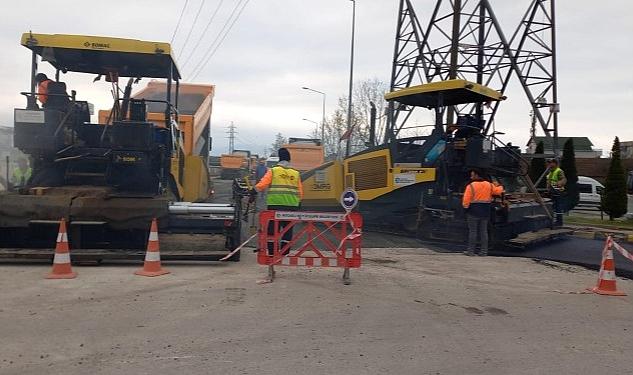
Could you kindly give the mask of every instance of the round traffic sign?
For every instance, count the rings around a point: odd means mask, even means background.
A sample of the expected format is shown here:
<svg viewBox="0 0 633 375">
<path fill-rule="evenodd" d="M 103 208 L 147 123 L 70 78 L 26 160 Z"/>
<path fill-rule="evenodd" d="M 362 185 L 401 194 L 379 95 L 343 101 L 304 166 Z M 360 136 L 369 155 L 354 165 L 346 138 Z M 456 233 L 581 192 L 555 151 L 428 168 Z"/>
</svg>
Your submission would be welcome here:
<svg viewBox="0 0 633 375">
<path fill-rule="evenodd" d="M 358 204 L 358 196 L 355 190 L 349 188 L 344 191 L 343 192 L 340 198 L 340 202 L 342 206 L 345 210 L 350 211 Z"/>
</svg>

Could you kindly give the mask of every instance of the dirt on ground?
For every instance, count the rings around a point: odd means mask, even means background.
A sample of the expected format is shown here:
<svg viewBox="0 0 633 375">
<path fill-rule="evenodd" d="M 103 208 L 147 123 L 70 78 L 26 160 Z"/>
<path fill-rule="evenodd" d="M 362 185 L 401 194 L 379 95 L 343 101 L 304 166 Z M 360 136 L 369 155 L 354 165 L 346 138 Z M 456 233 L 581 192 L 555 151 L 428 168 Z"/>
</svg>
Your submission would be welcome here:
<svg viewBox="0 0 633 375">
<path fill-rule="evenodd" d="M 577 267 L 518 258 L 470 257 L 454 254 L 439 254 L 423 249 L 365 249 L 363 267 L 351 271 L 352 285 L 344 286 L 341 281 L 342 269 L 277 268 L 277 278 L 273 284 L 257 284 L 266 275 L 266 269 L 256 264 L 254 254 L 245 252 L 240 263 L 165 264 L 172 274 L 150 279 L 132 274 L 139 264 L 105 264 L 98 267 L 74 267 L 79 274 L 75 280 L 44 280 L 49 264 L 0 264 L 0 321 L 0 374 L 276 374 L 621 374 L 630 373 L 630 349 L 633 345 L 632 297 L 608 297 L 582 293 L 585 288 L 595 285 L 597 273 Z M 618 280 L 618 288 L 633 294 L 633 280 Z"/>
</svg>

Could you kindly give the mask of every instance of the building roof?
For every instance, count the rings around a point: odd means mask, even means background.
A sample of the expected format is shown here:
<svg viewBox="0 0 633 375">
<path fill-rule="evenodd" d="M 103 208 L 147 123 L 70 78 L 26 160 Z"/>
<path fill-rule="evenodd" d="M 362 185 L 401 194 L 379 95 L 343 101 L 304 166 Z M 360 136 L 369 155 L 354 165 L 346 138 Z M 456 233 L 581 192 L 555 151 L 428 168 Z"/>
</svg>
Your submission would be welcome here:
<svg viewBox="0 0 633 375">
<path fill-rule="evenodd" d="M 569 138 L 573 139 L 574 149 L 576 151 L 593 151 L 592 147 L 593 144 L 588 137 L 562 137 L 558 136 L 558 149 L 562 150 L 564 145 Z M 553 149 L 553 137 L 538 136 L 531 139 L 528 143 L 529 146 L 533 141 L 536 144 L 543 142 L 545 150 L 549 150 Z"/>
</svg>

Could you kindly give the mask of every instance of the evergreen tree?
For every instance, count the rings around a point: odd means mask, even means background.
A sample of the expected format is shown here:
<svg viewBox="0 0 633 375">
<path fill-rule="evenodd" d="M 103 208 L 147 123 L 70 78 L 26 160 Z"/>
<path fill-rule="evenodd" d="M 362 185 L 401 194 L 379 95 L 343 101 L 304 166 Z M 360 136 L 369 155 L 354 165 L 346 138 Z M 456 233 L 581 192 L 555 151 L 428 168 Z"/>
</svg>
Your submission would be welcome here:
<svg viewBox="0 0 633 375">
<path fill-rule="evenodd" d="M 563 171 L 567 180 L 567 183 L 565 187 L 566 193 L 564 210 L 568 211 L 574 208 L 579 203 L 578 175 L 576 165 L 575 156 L 575 152 L 572 138 L 569 138 L 564 144 L 561 162 L 561 168 Z"/>
<path fill-rule="evenodd" d="M 529 175 L 532 181 L 536 183 L 539 178 L 543 173 L 546 169 L 545 160 L 543 157 L 532 158 L 530 164 Z M 542 141 L 539 141 L 537 145 L 535 150 L 535 154 L 544 154 L 544 145 Z M 537 188 L 545 188 L 545 178 L 543 178 Z"/>
<path fill-rule="evenodd" d="M 621 163 L 620 154 L 620 142 L 618 137 L 616 137 L 613 144 L 611 155 L 611 161 L 609 170 L 606 181 L 601 203 L 601 209 L 609 215 L 610 220 L 620 217 L 627 212 L 627 199 L 626 178 L 624 170 Z"/>
</svg>

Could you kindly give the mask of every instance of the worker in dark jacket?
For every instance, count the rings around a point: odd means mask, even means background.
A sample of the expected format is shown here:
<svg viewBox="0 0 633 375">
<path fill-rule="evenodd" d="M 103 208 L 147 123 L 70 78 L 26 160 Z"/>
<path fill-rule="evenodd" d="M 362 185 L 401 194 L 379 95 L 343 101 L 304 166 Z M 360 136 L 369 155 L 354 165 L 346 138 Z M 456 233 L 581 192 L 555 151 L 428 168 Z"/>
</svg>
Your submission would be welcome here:
<svg viewBox="0 0 633 375">
<path fill-rule="evenodd" d="M 491 213 L 493 196 L 500 196 L 503 192 L 503 187 L 498 184 L 487 181 L 482 178 L 482 174 L 477 170 L 471 170 L 470 173 L 471 182 L 466 186 L 463 197 L 462 205 L 466 212 L 467 221 L 469 232 L 467 249 L 464 253 L 470 256 L 474 255 L 477 241 L 477 237 L 478 231 L 481 241 L 480 256 L 486 256 L 488 252 L 488 225 Z"/>
<path fill-rule="evenodd" d="M 295 211 L 299 209 L 300 203 L 303 196 L 303 189 L 299 172 L 290 167 L 290 153 L 285 147 L 278 150 L 279 163 L 268 170 L 255 187 L 255 192 L 261 192 L 268 188 L 266 200 L 268 210 L 272 210 Z M 283 236 L 280 242 L 282 248 L 289 243 L 292 237 L 292 227 Z M 268 235 L 274 234 L 274 223 L 270 222 L 268 228 Z M 279 228 L 280 231 L 288 225 L 288 222 L 280 221 Z M 268 248 L 269 254 L 272 254 L 273 248 L 273 243 L 268 242 Z M 288 249 L 283 253 L 288 253 Z"/>
<path fill-rule="evenodd" d="M 267 173 L 268 169 L 266 165 L 266 160 L 264 159 L 260 159 L 257 166 L 256 171 L 256 176 L 255 174 L 256 179 L 256 183 L 260 183 L 259 182 L 264 176 Z"/>
</svg>

